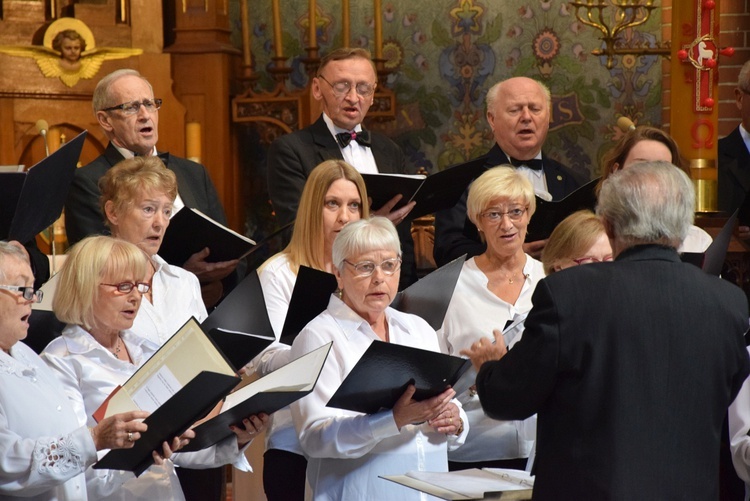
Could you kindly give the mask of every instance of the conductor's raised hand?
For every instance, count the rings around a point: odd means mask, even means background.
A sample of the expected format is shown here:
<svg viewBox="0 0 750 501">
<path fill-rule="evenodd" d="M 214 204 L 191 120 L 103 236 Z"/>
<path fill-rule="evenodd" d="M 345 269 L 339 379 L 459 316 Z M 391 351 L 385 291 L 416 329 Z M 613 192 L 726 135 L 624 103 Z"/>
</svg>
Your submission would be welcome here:
<svg viewBox="0 0 750 501">
<path fill-rule="evenodd" d="M 402 199 L 403 195 L 398 194 L 376 211 L 371 212 L 376 216 L 382 216 L 387 218 L 395 225 L 397 225 L 406 219 L 406 218 L 416 204 L 416 202 L 412 201 L 399 209 L 394 211 L 391 209 Z M 372 205 L 372 199 L 367 200 L 369 204 Z"/>
<path fill-rule="evenodd" d="M 446 407 L 455 395 L 455 391 L 450 387 L 440 394 L 431 398 L 420 401 L 412 399 L 417 389 L 414 385 L 410 384 L 394 406 L 393 411 L 394 419 L 399 430 L 405 425 L 422 423 L 437 417 Z"/>
<path fill-rule="evenodd" d="M 503 335 L 499 329 L 493 330 L 494 342 L 485 337 L 480 338 L 477 342 L 473 343 L 469 349 L 461 350 L 459 354 L 467 356 L 470 359 L 475 370 L 478 371 L 484 363 L 488 361 L 499 360 L 508 352 Z"/>
</svg>

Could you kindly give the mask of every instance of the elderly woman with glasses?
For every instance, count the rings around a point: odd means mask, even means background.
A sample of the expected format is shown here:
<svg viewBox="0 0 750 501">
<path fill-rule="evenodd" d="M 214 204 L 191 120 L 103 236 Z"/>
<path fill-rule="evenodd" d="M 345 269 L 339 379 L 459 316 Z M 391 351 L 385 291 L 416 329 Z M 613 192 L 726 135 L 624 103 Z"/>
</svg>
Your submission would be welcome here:
<svg viewBox="0 0 750 501">
<path fill-rule="evenodd" d="M 581 210 L 572 214 L 559 223 L 550 236 L 542 254 L 542 261 L 546 275 L 574 266 L 591 263 L 612 261 L 613 254 L 609 239 L 602 222 L 594 213 L 588 210 Z"/>
<path fill-rule="evenodd" d="M 454 398 L 455 392 L 450 388 L 439 395 L 422 401 L 414 401 L 415 386 L 409 385 L 392 409 L 366 414 L 326 407 L 326 403 L 373 341 L 389 342 L 438 352 L 438 345 L 434 330 L 421 318 L 389 308 L 398 288 L 400 263 L 400 244 L 394 225 L 383 217 L 374 217 L 350 223 L 344 227 L 334 241 L 332 257 L 340 293 L 331 296 L 327 309 L 307 325 L 294 341 L 291 356 L 295 358 L 327 343 L 333 341 L 330 353 L 313 392 L 292 405 L 292 414 L 302 447 L 308 458 L 307 478 L 315 500 L 358 499 L 422 499 L 419 491 L 409 491 L 377 476 L 403 473 L 411 470 L 447 471 L 446 451 L 462 444 L 467 429 L 465 415 Z"/>
<path fill-rule="evenodd" d="M 514 322 L 505 335 L 508 343 L 516 342 L 523 329 L 523 320 L 532 307 L 531 298 L 536 285 L 544 276 L 542 264 L 524 252 L 522 248 L 530 219 L 535 210 L 535 192 L 529 180 L 511 167 L 502 166 L 489 169 L 471 184 L 467 201 L 467 216 L 477 228 L 481 238 L 487 243 L 485 253 L 465 261 L 442 327 L 437 333 L 442 352 L 456 356 L 482 337 L 493 339 L 493 330 L 502 331 L 508 322 Z M 485 416 L 475 392 L 471 389 L 458 397 L 468 415 L 470 430 L 464 446 L 449 453 L 449 468 L 453 470 L 482 467 L 524 468 L 532 446 L 534 435 L 534 418 L 521 422 L 498 422 Z"/>
<path fill-rule="evenodd" d="M 85 501 L 87 497 L 85 472 L 97 459 L 97 450 L 116 448 L 130 448 L 133 444 L 129 437 L 138 438 L 147 426 L 140 421 L 149 414 L 139 411 L 120 414 L 103 420 L 90 428 L 80 423 L 57 377 L 37 355 L 21 341 L 26 337 L 32 302 L 41 302 L 41 292 L 34 292 L 34 279 L 26 252 L 22 246 L 0 241 L 0 343 L 0 499 L 30 499 L 40 501 Z"/>
<path fill-rule="evenodd" d="M 102 236 L 85 238 L 73 246 L 61 270 L 53 305 L 56 316 L 67 325 L 62 335 L 45 348 L 42 357 L 57 373 L 81 423 L 94 424 L 93 414 L 116 388 L 125 383 L 154 352 L 150 344 L 132 330 L 143 296 L 151 289 L 145 278 L 149 272 L 149 259 L 138 247 L 123 240 Z M 114 500 L 185 500 L 172 461 L 152 466 L 138 478 L 126 473 L 112 473 L 89 487 L 89 498 Z M 234 435 L 213 447 L 194 453 L 173 455 L 174 463 L 181 466 L 209 468 L 231 463 L 245 471 L 251 470 L 242 450 L 263 427 L 265 419 L 253 416 L 243 421 L 243 429 L 233 427 Z M 165 448 L 165 454 L 172 452 Z"/>
</svg>

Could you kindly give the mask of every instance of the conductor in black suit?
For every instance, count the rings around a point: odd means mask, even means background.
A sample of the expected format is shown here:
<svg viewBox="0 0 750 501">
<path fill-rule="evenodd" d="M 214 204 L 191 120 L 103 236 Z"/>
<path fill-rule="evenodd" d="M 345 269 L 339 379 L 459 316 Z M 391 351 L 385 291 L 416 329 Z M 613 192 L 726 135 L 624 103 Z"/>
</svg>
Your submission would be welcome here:
<svg viewBox="0 0 750 501">
<path fill-rule="evenodd" d="M 375 68 L 368 50 L 358 48 L 343 48 L 332 51 L 322 58 L 317 74 L 312 80 L 311 87 L 313 97 L 320 102 L 323 112 L 316 122 L 305 128 L 280 137 L 271 144 L 268 153 L 268 191 L 280 225 L 294 221 L 305 181 L 315 166 L 329 159 L 343 159 L 362 173 L 405 173 L 405 158 L 401 148 L 385 135 L 364 129 L 362 123 L 372 103 L 377 85 Z M 388 217 L 397 227 L 403 251 L 400 283 L 403 288 L 416 281 L 416 266 L 409 220 L 402 224 L 414 204 L 410 203 L 398 210 L 390 212 L 399 197 L 380 207 L 374 207 L 373 214 Z"/>
<path fill-rule="evenodd" d="M 734 91 L 736 100 L 736 104 L 741 113 L 741 123 L 727 136 L 719 140 L 718 147 L 718 184 L 719 196 L 718 201 L 720 210 L 731 213 L 737 208 L 741 206 L 746 196 L 750 191 L 750 61 L 747 61 L 742 67 L 739 75 L 738 84 Z M 750 239 L 750 220 L 740 220 L 739 235 L 741 239 Z"/>
<path fill-rule="evenodd" d="M 70 245 L 92 234 L 109 234 L 99 204 L 100 191 L 97 183 L 107 170 L 122 160 L 137 155 L 157 155 L 157 150 L 159 109 L 162 101 L 155 98 L 151 84 L 134 69 L 122 69 L 105 76 L 97 85 L 93 97 L 93 108 L 96 117 L 109 142 L 105 152 L 87 165 L 77 169 L 65 206 L 66 232 Z M 175 203 L 175 212 L 184 206 L 196 208 L 216 221 L 226 225 L 226 216 L 213 184 L 205 167 L 195 162 L 166 153 L 159 154 L 166 166 L 176 174 L 178 186 L 178 197 Z M 200 279 L 204 301 L 208 307 L 215 304 L 236 282 L 235 271 L 238 261 L 214 263 L 205 262 L 209 249 L 205 249 L 190 258 L 182 267 L 194 273 Z"/>
<path fill-rule="evenodd" d="M 486 98 L 487 113 L 486 117 L 497 143 L 484 155 L 486 168 L 507 164 L 513 165 L 529 178 L 537 194 L 550 200 L 557 200 L 566 196 L 585 183 L 586 179 L 565 166 L 542 153 L 542 147 L 547 136 L 551 115 L 551 97 L 549 89 L 538 81 L 525 77 L 514 77 L 498 83 L 489 89 Z M 436 214 L 435 229 L 434 260 L 440 266 L 464 254 L 470 257 L 484 253 L 486 245 L 481 241 L 475 226 L 469 220 L 466 214 L 467 190 L 454 208 L 441 211 Z M 541 252 L 545 241 L 524 244 L 525 252 L 537 258 Z"/>
<path fill-rule="evenodd" d="M 484 338 L 466 353 L 479 370 L 476 382 L 482 408 L 491 417 L 504 420 L 521 419 L 538 413 L 534 499 L 718 499 L 720 432 L 727 410 L 750 370 L 743 334 L 748 328 L 748 306 L 743 292 L 732 284 L 681 261 L 676 250 L 693 222 L 694 189 L 687 175 L 667 162 L 639 163 L 610 175 L 600 192 L 598 209 L 616 256 L 615 262 L 574 267 L 549 276 L 537 284 L 521 341 L 506 353 L 501 335 L 494 345 Z"/>
</svg>

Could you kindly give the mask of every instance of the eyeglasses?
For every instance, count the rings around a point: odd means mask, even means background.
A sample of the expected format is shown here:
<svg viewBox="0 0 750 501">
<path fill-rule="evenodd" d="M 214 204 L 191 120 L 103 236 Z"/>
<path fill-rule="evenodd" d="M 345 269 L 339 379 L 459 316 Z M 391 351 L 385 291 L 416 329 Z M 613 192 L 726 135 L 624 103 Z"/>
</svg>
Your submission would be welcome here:
<svg viewBox="0 0 750 501">
<path fill-rule="evenodd" d="M 611 255 L 609 256 L 605 256 L 602 260 L 592 256 L 587 256 L 580 258 L 576 259 L 572 259 L 577 265 L 581 265 L 594 263 L 605 262 L 610 262 L 614 259 Z"/>
<path fill-rule="evenodd" d="M 318 77 L 330 85 L 336 98 L 341 98 L 349 94 L 352 88 L 352 83 L 348 81 L 341 81 L 334 83 L 329 82 L 324 76 L 318 74 Z M 367 83 L 357 83 L 354 87 L 358 95 L 365 98 L 370 96 L 374 93 L 377 83 L 373 84 Z"/>
<path fill-rule="evenodd" d="M 122 111 L 124 115 L 132 115 L 137 114 L 140 110 L 141 106 L 145 107 L 148 112 L 152 113 L 160 109 L 163 101 L 159 98 L 154 99 L 145 99 L 142 101 L 133 101 L 117 105 L 102 109 L 101 111 L 111 111 L 118 110 Z"/>
<path fill-rule="evenodd" d="M 151 286 L 150 284 L 142 282 L 132 283 L 134 282 L 123 282 L 116 284 L 109 284 L 103 283 L 99 285 L 115 287 L 117 292 L 123 294 L 127 294 L 131 292 L 134 288 L 142 294 L 146 293 L 150 290 Z"/>
<path fill-rule="evenodd" d="M 514 208 L 504 212 L 492 209 L 485 212 L 480 215 L 487 220 L 492 223 L 496 223 L 500 222 L 503 216 L 507 215 L 510 220 L 515 222 L 520 220 L 528 209 L 527 207 L 522 208 Z"/>
<path fill-rule="evenodd" d="M 22 292 L 22 296 L 25 300 L 30 301 L 35 299 L 35 303 L 40 303 L 43 298 L 43 291 L 39 290 L 35 291 L 33 287 L 13 286 L 4 285 L 0 285 L 0 289 L 12 291 L 18 291 Z"/>
<path fill-rule="evenodd" d="M 346 260 L 343 261 L 354 268 L 356 278 L 357 277 L 369 277 L 374 273 L 376 268 L 380 268 L 384 275 L 391 276 L 399 270 L 401 265 L 401 258 L 395 258 L 387 259 L 378 264 L 371 261 L 363 261 L 356 263 L 352 263 Z"/>
</svg>

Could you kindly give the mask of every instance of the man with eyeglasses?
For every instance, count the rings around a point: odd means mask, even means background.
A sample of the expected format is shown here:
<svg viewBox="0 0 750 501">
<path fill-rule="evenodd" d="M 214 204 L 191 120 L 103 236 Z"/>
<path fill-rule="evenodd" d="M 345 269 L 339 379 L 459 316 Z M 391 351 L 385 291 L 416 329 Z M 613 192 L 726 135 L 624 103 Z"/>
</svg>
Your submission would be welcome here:
<svg viewBox="0 0 750 501">
<path fill-rule="evenodd" d="M 485 169 L 508 164 L 512 165 L 521 172 L 531 181 L 537 195 L 548 200 L 558 200 L 566 196 L 586 182 L 585 176 L 575 172 L 566 166 L 543 154 L 542 149 L 548 133 L 551 115 L 551 99 L 549 89 L 538 81 L 525 77 L 515 77 L 497 83 L 489 89 L 486 96 L 487 120 L 497 143 L 485 154 Z M 466 207 L 467 189 L 463 196 L 453 208 L 440 211 L 436 214 L 434 256 L 436 263 L 440 266 L 464 254 L 470 257 L 483 253 L 486 247 L 480 238 L 477 229 L 467 218 Z M 540 255 L 545 241 L 525 243 L 524 251 L 537 259 Z"/>
<path fill-rule="evenodd" d="M 727 136 L 719 140 L 718 147 L 718 202 L 720 210 L 730 213 L 742 205 L 750 189 L 750 59 L 741 68 L 738 79 L 738 84 L 734 91 L 737 106 L 741 115 L 741 123 Z M 740 217 L 739 237 L 745 239 L 750 239 L 750 220 L 746 219 L 750 216 L 741 210 Z"/>
<path fill-rule="evenodd" d="M 405 157 L 399 146 L 383 134 L 362 128 L 362 123 L 373 101 L 377 83 L 376 72 L 369 51 L 359 48 L 343 48 L 332 51 L 322 58 L 317 74 L 312 80 L 312 95 L 321 105 L 323 112 L 316 122 L 306 128 L 280 137 L 273 142 L 268 152 L 268 191 L 280 225 L 294 221 L 305 181 L 314 167 L 326 160 L 343 159 L 362 173 L 405 173 Z M 373 207 L 375 214 L 388 217 L 396 226 L 401 240 L 404 261 L 401 270 L 400 287 L 405 287 L 416 281 L 416 267 L 409 221 L 403 223 L 414 203 L 392 212 L 391 208 L 398 202 L 394 199 L 382 207 Z"/>
<path fill-rule="evenodd" d="M 204 165 L 166 153 L 157 153 L 159 111 L 163 100 L 154 97 L 152 85 L 134 69 L 120 69 L 106 76 L 98 83 L 93 96 L 93 111 L 105 135 L 110 141 L 104 153 L 86 166 L 77 169 L 65 206 L 67 238 L 71 245 L 87 236 L 97 234 L 109 234 L 99 204 L 100 191 L 97 183 L 105 172 L 123 159 L 141 156 L 159 155 L 166 166 L 175 173 L 178 185 L 178 193 L 174 206 L 174 214 L 184 206 L 196 208 L 218 222 L 226 225 L 226 217 L 217 193 Z M 195 274 L 201 282 L 203 297 L 207 307 L 211 306 L 232 288 L 238 279 L 234 274 L 238 262 L 206 263 L 207 249 L 191 257 L 182 267 Z"/>
</svg>

